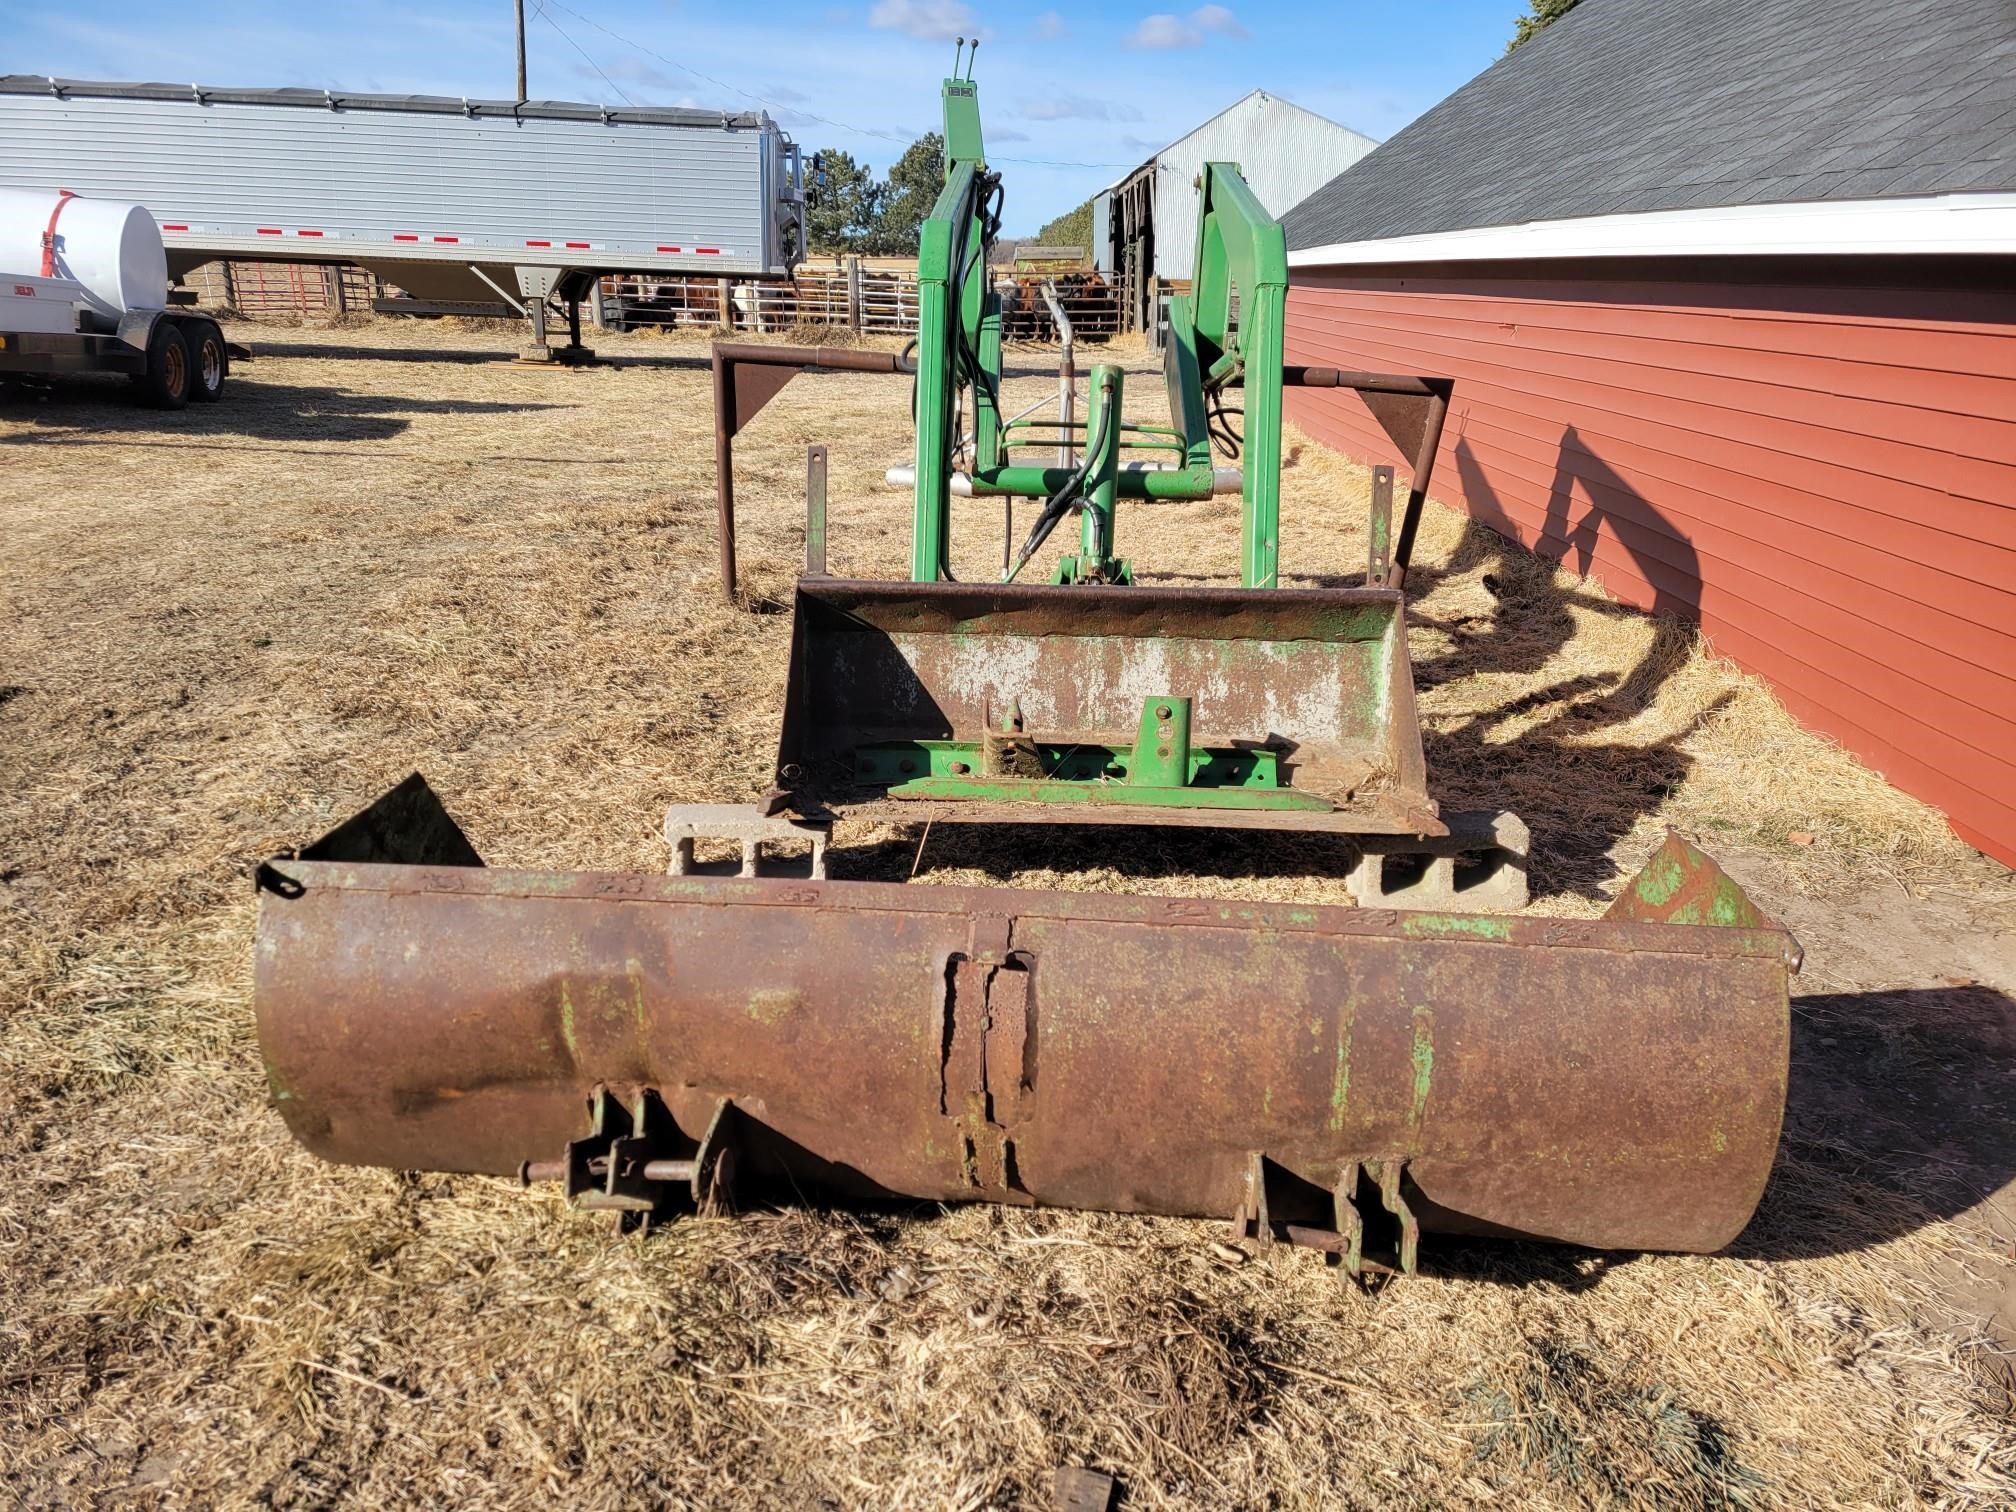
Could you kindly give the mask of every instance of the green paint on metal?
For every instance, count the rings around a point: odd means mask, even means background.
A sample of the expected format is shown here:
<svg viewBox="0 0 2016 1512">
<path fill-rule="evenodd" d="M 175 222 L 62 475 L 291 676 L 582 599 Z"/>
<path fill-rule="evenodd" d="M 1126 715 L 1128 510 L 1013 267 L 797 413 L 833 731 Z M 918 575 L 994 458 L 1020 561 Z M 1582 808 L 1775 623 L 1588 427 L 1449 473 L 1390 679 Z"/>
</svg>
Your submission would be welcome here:
<svg viewBox="0 0 2016 1512">
<path fill-rule="evenodd" d="M 1086 460 L 1086 473 L 1080 522 L 1079 576 L 1100 581 L 1115 581 L 1116 508 L 1121 414 L 1123 405 L 1124 368 L 1103 363 L 1093 368 L 1088 397 L 1088 441 L 1095 438 L 1099 444 Z"/>
<path fill-rule="evenodd" d="M 1186 787 L 1191 769 L 1190 729 L 1191 721 L 1191 700 L 1186 697 L 1164 696 L 1145 698 L 1126 779 L 1131 786 Z"/>
<path fill-rule="evenodd" d="M 1757 911 L 1739 885 L 1725 874 L 1717 883 L 1709 911 L 1709 923 L 1718 925 L 1737 927 L 1753 927 L 1760 922 Z"/>
<path fill-rule="evenodd" d="M 1434 1063 L 1433 1022 L 1432 1010 L 1418 1007 L 1413 1010 L 1413 1092 L 1409 1118 L 1410 1126 L 1418 1126 L 1430 1091 Z"/>
<path fill-rule="evenodd" d="M 977 779 L 953 778 L 921 778 L 888 787 L 890 798 L 929 800 L 981 800 L 1046 804 L 1326 812 L 1335 806 L 1321 796 L 1289 790 L 1209 787 L 1138 787 L 1124 782 L 1068 781 L 1009 778 Z"/>
<path fill-rule="evenodd" d="M 1330 1104 L 1329 1128 L 1334 1132 L 1344 1129 L 1348 1110 L 1353 1029 L 1355 1022 L 1355 1002 L 1347 1000 L 1339 1012 Z"/>
<path fill-rule="evenodd" d="M 1287 273 L 1285 234 L 1231 163 L 1206 162 L 1200 175 L 1192 290 L 1180 313 L 1189 321 L 1185 351 L 1194 349 L 1197 371 L 1243 388 L 1242 509 L 1242 582 L 1249 588 L 1277 587 L 1282 383 Z M 1172 306 L 1171 325 L 1179 312 Z"/>
<path fill-rule="evenodd" d="M 1018 743 L 1012 762 L 999 742 L 931 739 L 883 742 L 856 747 L 853 755 L 854 781 L 864 786 L 889 786 L 892 796 L 969 797 L 1011 801 L 1046 801 L 1027 794 L 1028 785 L 1079 786 L 1098 792 L 1121 794 L 1091 801 L 1167 802 L 1169 792 L 1184 789 L 1229 795 L 1270 793 L 1282 798 L 1280 753 L 1269 748 L 1170 746 L 1170 757 L 1160 758 L 1163 726 L 1169 725 L 1171 741 L 1182 734 L 1176 699 L 1144 700 L 1145 768 L 1141 736 L 1133 746 L 1095 741 L 1031 739 Z M 1329 809 L 1328 801 L 1309 794 L 1300 800 L 1265 805 Z M 1236 796 L 1208 800 L 1212 806 L 1254 806 Z M 1166 705 L 1172 716 L 1166 721 L 1154 711 Z M 1177 799 L 1189 806 L 1197 799 Z"/>
<path fill-rule="evenodd" d="M 1511 926 L 1508 920 L 1479 916 L 1419 913 L 1408 915 L 1401 924 L 1402 933 L 1413 938 L 1448 938 L 1468 935 L 1479 939 L 1509 941 L 1512 936 Z"/>
<path fill-rule="evenodd" d="M 1653 907 L 1663 906 L 1681 887 L 1685 879 L 1685 869 L 1679 857 L 1663 852 L 1654 857 L 1641 873 L 1635 885 L 1636 894 L 1641 901 Z"/>
<path fill-rule="evenodd" d="M 941 95 L 945 160 L 949 174 L 951 164 L 963 161 L 984 161 L 984 145 L 976 85 L 969 79 L 946 78 L 942 82 Z"/>
</svg>

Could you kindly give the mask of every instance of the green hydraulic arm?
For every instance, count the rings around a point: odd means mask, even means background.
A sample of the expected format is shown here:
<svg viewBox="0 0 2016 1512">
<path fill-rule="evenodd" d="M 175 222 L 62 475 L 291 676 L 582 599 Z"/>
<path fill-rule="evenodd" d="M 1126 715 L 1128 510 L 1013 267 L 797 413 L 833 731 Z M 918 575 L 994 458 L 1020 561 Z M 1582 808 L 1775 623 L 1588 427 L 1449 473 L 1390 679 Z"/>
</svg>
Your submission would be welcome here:
<svg viewBox="0 0 2016 1512">
<path fill-rule="evenodd" d="M 920 228 L 912 580 L 930 583 L 948 578 L 950 502 L 962 455 L 962 396 L 971 395 L 971 494 L 1061 501 L 1081 514 L 1080 549 L 1062 560 L 1055 581 L 1126 583 L 1132 572 L 1114 546 L 1117 499 L 1207 499 L 1217 490 L 1212 428 L 1230 391 L 1243 394 L 1241 580 L 1250 589 L 1277 586 L 1283 330 L 1287 278 L 1285 236 L 1231 163 L 1208 163 L 1198 179 L 1200 206 L 1192 294 L 1171 299 L 1165 358 L 1171 426 L 1137 426 L 1121 419 L 1122 375 L 1118 366 L 1097 368 L 1081 433 L 1042 441 L 1076 445 L 1088 452 L 1081 465 L 1015 464 L 1009 447 L 1035 444 L 1042 420 L 1004 424 L 1000 410 L 1001 308 L 986 271 L 996 225 L 999 177 L 987 169 L 975 84 L 954 74 L 941 88 L 945 140 L 944 187 Z M 1163 453 L 1171 464 L 1153 469 L 1122 468 L 1121 456 L 1128 449 Z"/>
<path fill-rule="evenodd" d="M 948 575 L 951 476 L 958 447 L 958 400 L 963 387 L 970 383 L 975 406 L 976 451 L 999 447 L 1000 312 L 998 298 L 988 289 L 987 264 L 992 238 L 989 202 L 997 191 L 998 177 L 987 171 L 975 84 L 953 76 L 942 82 L 945 185 L 920 229 L 918 272 L 919 322 L 916 371 L 915 502 L 912 580 L 931 583 Z"/>
<path fill-rule="evenodd" d="M 1242 462 L 1242 583 L 1249 588 L 1277 587 L 1283 367 L 1287 269 L 1284 231 L 1260 203 L 1233 164 L 1205 163 L 1198 181 L 1200 201 L 1191 293 L 1171 299 L 1167 366 L 1172 407 L 1189 439 L 1203 430 L 1206 400 L 1236 386 L 1244 395 Z"/>
</svg>

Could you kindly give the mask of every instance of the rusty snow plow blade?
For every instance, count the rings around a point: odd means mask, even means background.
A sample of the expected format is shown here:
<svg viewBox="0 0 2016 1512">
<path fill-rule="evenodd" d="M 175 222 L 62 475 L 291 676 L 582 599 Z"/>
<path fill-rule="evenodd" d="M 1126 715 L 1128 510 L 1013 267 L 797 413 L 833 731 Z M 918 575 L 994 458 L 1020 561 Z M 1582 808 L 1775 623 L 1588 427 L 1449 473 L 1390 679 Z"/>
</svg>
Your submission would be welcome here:
<svg viewBox="0 0 2016 1512">
<path fill-rule="evenodd" d="M 1711 1251 L 1731 1241 L 1753 1213 L 1774 1157 L 1786 1084 L 1790 936 L 1749 911 L 1746 922 L 1706 923 L 1749 907 L 1710 861 L 1673 839 L 1628 895 L 1647 918 L 1670 903 L 1703 923 L 1531 919 L 890 884 L 506 871 L 483 868 L 443 814 L 402 866 L 390 841 L 382 805 L 300 858 L 262 867 L 255 1001 L 273 1100 L 295 1136 L 334 1162 L 558 1179 L 576 1204 L 642 1222 L 771 1198 L 968 1200 L 1230 1219 L 1248 1236 L 1307 1243 L 1360 1266 L 1412 1269 L 1421 1230 L 1537 1238 L 1599 1248 Z M 410 817 L 422 808 L 411 782 L 392 796 Z"/>
</svg>

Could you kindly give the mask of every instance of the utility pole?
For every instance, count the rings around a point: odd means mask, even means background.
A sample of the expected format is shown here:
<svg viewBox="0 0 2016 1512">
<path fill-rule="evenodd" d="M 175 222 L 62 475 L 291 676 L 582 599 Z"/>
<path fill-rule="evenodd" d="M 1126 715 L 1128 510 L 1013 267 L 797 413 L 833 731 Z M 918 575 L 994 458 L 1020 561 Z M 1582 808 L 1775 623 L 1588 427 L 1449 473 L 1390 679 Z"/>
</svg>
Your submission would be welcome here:
<svg viewBox="0 0 2016 1512">
<path fill-rule="evenodd" d="M 516 31 L 516 72 L 517 100 L 522 103 L 527 100 L 524 0 L 514 0 Z"/>
</svg>

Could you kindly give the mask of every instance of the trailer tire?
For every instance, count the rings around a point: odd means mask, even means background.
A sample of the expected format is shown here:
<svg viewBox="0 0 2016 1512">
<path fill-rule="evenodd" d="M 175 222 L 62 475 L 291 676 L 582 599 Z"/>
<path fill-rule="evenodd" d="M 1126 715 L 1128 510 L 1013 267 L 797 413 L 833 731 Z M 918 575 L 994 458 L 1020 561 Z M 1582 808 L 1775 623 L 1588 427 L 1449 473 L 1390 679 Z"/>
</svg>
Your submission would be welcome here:
<svg viewBox="0 0 2016 1512">
<path fill-rule="evenodd" d="M 187 406 L 192 387 L 192 363 L 189 345 L 177 323 L 164 318 L 156 322 L 148 342 L 144 370 L 135 376 L 144 403 L 157 409 L 178 410 Z"/>
<path fill-rule="evenodd" d="M 220 399 L 229 369 L 228 350 L 220 329 L 215 322 L 205 319 L 195 319 L 181 322 L 189 354 L 189 398 L 197 402 L 213 403 Z"/>
</svg>

